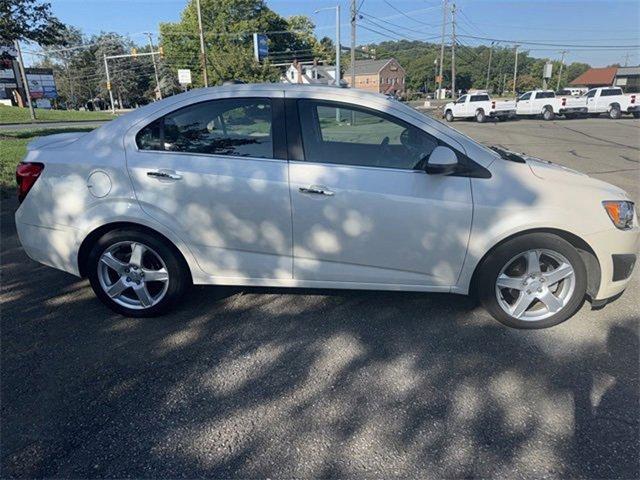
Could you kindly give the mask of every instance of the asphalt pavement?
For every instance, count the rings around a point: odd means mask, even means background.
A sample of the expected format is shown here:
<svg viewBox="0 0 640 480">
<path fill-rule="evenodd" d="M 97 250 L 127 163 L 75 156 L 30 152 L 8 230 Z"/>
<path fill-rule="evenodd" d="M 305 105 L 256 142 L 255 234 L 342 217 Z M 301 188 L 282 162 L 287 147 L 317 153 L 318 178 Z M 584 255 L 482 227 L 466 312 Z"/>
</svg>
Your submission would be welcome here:
<svg viewBox="0 0 640 480">
<path fill-rule="evenodd" d="M 1 222 L 1 396 L 0 477 L 140 477 L 289 478 L 295 477 L 446 478 L 638 478 L 640 474 L 640 378 L 638 268 L 624 297 L 600 311 L 590 311 L 588 304 L 565 324 L 542 331 L 517 331 L 501 326 L 467 297 L 438 294 L 215 288 L 194 288 L 177 311 L 161 318 L 132 320 L 110 313 L 93 295 L 87 282 L 30 261 L 18 244 L 12 217 L 16 201 L 3 199 Z M 483 124 L 456 121 L 453 126 L 477 139 L 561 163 L 623 187 L 640 201 L 640 120 L 590 119 L 546 122 L 533 120 Z"/>
</svg>

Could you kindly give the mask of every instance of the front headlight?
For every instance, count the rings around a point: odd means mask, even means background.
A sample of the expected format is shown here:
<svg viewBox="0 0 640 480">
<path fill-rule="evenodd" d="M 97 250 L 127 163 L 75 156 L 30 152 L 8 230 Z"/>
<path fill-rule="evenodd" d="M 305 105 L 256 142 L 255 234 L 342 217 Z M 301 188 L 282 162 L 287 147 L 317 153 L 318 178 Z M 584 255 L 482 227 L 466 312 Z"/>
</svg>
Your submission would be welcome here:
<svg viewBox="0 0 640 480">
<path fill-rule="evenodd" d="M 634 203 L 630 201 L 603 201 L 602 203 L 612 222 L 618 229 L 625 230 L 633 228 L 634 210 Z"/>
</svg>

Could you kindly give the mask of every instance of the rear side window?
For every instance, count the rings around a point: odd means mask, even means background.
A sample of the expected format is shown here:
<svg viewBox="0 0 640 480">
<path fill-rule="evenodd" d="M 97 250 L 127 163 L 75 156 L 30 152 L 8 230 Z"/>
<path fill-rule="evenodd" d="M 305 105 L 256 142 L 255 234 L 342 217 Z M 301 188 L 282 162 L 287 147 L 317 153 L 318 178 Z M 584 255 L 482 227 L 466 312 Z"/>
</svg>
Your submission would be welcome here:
<svg viewBox="0 0 640 480">
<path fill-rule="evenodd" d="M 487 95 L 471 95 L 470 100 L 470 102 L 476 102 L 485 101 L 489 101 L 489 96 Z"/>
<path fill-rule="evenodd" d="M 550 98 L 555 98 L 555 96 L 554 92 L 537 92 L 536 95 L 535 99 Z"/>
<path fill-rule="evenodd" d="M 244 98 L 208 101 L 188 106 L 166 115 L 143 128 L 135 137 L 139 149 L 221 155 L 273 158 L 272 121 L 271 104 L 269 99 Z"/>
<path fill-rule="evenodd" d="M 622 95 L 622 90 L 618 88 L 610 88 L 606 89 L 602 89 L 601 92 L 600 96 L 611 96 Z"/>
</svg>

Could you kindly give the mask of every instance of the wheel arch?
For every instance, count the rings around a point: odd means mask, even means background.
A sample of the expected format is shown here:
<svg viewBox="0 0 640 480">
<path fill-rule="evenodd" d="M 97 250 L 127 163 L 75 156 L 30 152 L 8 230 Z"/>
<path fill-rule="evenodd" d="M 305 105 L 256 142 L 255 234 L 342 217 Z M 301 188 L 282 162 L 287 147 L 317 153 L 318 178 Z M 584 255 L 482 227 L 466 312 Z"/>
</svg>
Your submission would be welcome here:
<svg viewBox="0 0 640 480">
<path fill-rule="evenodd" d="M 609 104 L 609 109 L 611 109 L 615 107 L 618 107 L 616 108 L 621 109 L 621 107 L 619 103 L 617 102 L 611 102 L 613 103 Z"/>
<path fill-rule="evenodd" d="M 550 104 L 546 104 L 548 105 L 543 106 L 542 111 L 543 113 L 548 110 L 551 110 L 549 111 L 554 112 L 553 106 Z"/>
<path fill-rule="evenodd" d="M 143 224 L 127 221 L 116 221 L 99 226 L 90 232 L 84 239 L 79 247 L 77 259 L 78 263 L 78 270 L 81 277 L 86 277 L 86 262 L 93 246 L 97 240 L 110 231 L 121 229 L 133 229 L 160 237 L 174 252 L 181 263 L 188 273 L 190 281 L 193 282 L 193 275 L 184 255 L 174 242 L 165 235 L 154 229 Z"/>
<path fill-rule="evenodd" d="M 596 298 L 597 293 L 600 286 L 601 276 L 601 269 L 600 264 L 593 248 L 583 239 L 575 234 L 564 230 L 553 228 L 536 228 L 518 232 L 504 238 L 490 248 L 482 257 L 475 267 L 471 279 L 469 286 L 469 294 L 475 295 L 477 290 L 477 284 L 478 274 L 486 260 L 495 249 L 501 245 L 515 238 L 526 235 L 536 233 L 546 233 L 555 235 L 569 242 L 579 253 L 585 265 L 587 272 L 587 296 L 592 299 Z"/>
</svg>

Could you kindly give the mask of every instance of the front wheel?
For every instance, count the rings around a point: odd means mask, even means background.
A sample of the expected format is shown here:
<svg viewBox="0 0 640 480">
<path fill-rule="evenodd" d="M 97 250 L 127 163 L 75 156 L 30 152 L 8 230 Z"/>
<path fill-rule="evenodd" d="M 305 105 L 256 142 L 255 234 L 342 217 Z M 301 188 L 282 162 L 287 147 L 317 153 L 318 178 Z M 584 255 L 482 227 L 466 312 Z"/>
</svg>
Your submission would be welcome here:
<svg viewBox="0 0 640 480">
<path fill-rule="evenodd" d="M 552 234 L 536 233 L 518 237 L 508 241 L 497 247 L 483 263 L 479 272 L 476 285 L 480 301 L 493 317 L 505 325 L 516 328 L 529 329 L 545 328 L 556 325 L 570 318 L 581 306 L 585 298 L 587 283 L 586 269 L 580 255 L 572 245 L 563 239 Z"/>
<path fill-rule="evenodd" d="M 447 122 L 452 122 L 454 121 L 454 117 L 452 112 L 449 109 L 445 114 L 445 118 Z"/>
<path fill-rule="evenodd" d="M 180 298 L 191 281 L 187 269 L 176 250 L 164 240 L 157 236 L 141 231 L 131 229 L 110 231 L 100 238 L 93 247 L 88 257 L 87 270 L 91 285 L 98 298 L 113 311 L 129 317 L 151 317 L 166 313 Z"/>
<path fill-rule="evenodd" d="M 640 118 L 640 112 L 632 112 L 633 117 L 637 119 Z"/>
</svg>

